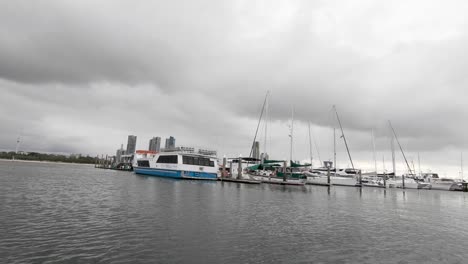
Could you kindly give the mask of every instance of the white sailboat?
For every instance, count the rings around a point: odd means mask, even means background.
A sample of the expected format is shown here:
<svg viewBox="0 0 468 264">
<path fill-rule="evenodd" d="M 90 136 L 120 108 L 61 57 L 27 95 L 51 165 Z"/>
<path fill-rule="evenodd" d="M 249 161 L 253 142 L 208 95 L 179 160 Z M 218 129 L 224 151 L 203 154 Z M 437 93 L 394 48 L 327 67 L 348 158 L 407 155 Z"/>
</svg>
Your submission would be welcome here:
<svg viewBox="0 0 468 264">
<path fill-rule="evenodd" d="M 352 167 L 344 169 L 336 169 L 336 131 L 334 127 L 333 131 L 334 159 L 334 164 L 329 161 L 324 161 L 324 167 L 318 169 L 323 173 L 323 176 L 327 177 L 327 175 L 330 171 L 330 184 L 338 186 L 353 186 L 360 187 L 360 170 L 355 169 L 351 156 L 344 132 L 341 123 L 338 113 L 335 106 L 333 106 L 338 123 L 340 127 L 341 135 L 341 139 L 342 137 L 347 151 L 348 157 Z M 325 178 L 323 177 L 308 177 L 309 182 L 314 181 L 318 183 L 324 182 Z"/>
<path fill-rule="evenodd" d="M 330 179 L 327 174 L 330 173 L 329 168 L 328 169 L 326 164 L 324 167 L 315 170 L 313 169 L 312 144 L 311 132 L 310 125 L 310 121 L 308 125 L 309 137 L 309 144 L 310 158 L 310 162 L 311 166 L 309 171 L 305 171 L 304 174 L 307 178 L 307 184 L 313 185 L 330 186 Z"/>
<path fill-rule="evenodd" d="M 292 114 L 290 130 L 290 161 L 291 163 L 289 167 L 287 167 L 286 161 L 280 160 L 274 160 L 276 161 L 262 159 L 260 164 L 252 166 L 246 168 L 246 173 L 253 177 L 253 179 L 266 183 L 286 185 L 304 185 L 306 181 L 306 177 L 302 173 L 295 172 L 291 165 L 292 165 L 293 143 L 294 121 L 294 109 L 292 109 Z M 266 95 L 259 122 L 257 128 L 258 133 L 258 128 L 263 115 L 263 113 L 268 114 L 268 109 L 269 90 Z M 265 125 L 265 144 L 264 148 L 266 153 L 267 123 Z M 257 132 L 253 141 L 255 142 Z M 267 117 L 265 119 L 268 123 Z"/>
<path fill-rule="evenodd" d="M 409 174 L 406 175 L 404 174 L 399 177 L 395 175 L 394 179 L 396 188 L 409 189 L 430 189 L 430 186 L 431 187 L 429 183 L 416 181 L 414 178 L 414 174 L 409 164 L 405 154 L 402 148 L 395 131 L 392 126 L 390 121 L 388 121 L 392 132 L 395 139 L 400 149 L 408 169 Z"/>
<path fill-rule="evenodd" d="M 376 158 L 375 139 L 373 130 L 371 131 L 372 139 L 373 150 L 374 166 L 374 172 L 372 172 L 366 176 L 362 178 L 362 186 L 369 187 L 386 188 L 386 185 L 385 185 L 383 180 L 379 180 L 377 173 L 377 162 Z"/>
</svg>

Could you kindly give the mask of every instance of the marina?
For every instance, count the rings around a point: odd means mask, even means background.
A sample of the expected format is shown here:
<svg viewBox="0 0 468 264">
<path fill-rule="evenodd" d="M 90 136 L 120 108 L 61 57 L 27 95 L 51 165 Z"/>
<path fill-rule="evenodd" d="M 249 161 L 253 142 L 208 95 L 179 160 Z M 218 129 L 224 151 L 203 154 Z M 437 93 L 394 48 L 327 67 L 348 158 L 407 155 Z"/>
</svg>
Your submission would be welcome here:
<svg viewBox="0 0 468 264">
<path fill-rule="evenodd" d="M 284 264 L 371 264 L 468 263 L 468 177 L 464 169 L 464 156 L 468 151 L 468 52 L 468 1 L 240 1 L 236 0 L 168 1 L 0 1 L 0 263 L 17 264 L 107 263 Z"/>
</svg>

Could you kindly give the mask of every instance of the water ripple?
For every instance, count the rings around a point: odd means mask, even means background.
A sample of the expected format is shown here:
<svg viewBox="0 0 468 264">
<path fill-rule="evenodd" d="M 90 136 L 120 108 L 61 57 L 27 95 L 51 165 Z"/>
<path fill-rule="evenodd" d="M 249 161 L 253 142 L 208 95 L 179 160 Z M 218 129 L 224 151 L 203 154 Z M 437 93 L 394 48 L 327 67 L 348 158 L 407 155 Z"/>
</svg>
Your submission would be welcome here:
<svg viewBox="0 0 468 264">
<path fill-rule="evenodd" d="M 468 256 L 464 247 L 468 229 L 465 213 L 468 203 L 467 194 L 441 191 L 393 190 L 347 188 L 305 187 L 262 185 L 256 186 L 222 182 L 180 181 L 139 176 L 130 173 L 100 170 L 81 165 L 28 163 L 0 161 L 0 256 L 7 263 L 246 263 L 463 263 Z"/>
</svg>

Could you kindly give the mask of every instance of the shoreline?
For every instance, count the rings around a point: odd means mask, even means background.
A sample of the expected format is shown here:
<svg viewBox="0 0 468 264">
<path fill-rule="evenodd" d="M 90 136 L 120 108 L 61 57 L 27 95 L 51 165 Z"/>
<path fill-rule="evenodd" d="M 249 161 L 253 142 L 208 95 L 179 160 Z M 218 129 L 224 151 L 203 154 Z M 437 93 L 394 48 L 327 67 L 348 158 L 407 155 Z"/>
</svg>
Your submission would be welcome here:
<svg viewBox="0 0 468 264">
<path fill-rule="evenodd" d="M 69 162 L 53 161 L 49 161 L 31 160 L 24 160 L 16 159 L 14 160 L 10 159 L 6 159 L 0 158 L 0 161 L 11 162 L 19 162 L 32 163 L 36 163 L 55 164 L 62 164 L 79 165 L 83 165 L 94 166 L 94 164 L 86 163 L 77 163 Z"/>
</svg>

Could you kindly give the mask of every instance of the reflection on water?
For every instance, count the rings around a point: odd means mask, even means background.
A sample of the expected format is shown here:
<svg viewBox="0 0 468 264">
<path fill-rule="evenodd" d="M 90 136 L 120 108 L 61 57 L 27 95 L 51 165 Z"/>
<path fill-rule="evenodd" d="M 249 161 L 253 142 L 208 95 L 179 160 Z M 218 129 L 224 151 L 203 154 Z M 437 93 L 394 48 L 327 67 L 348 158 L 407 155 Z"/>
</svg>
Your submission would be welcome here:
<svg viewBox="0 0 468 264">
<path fill-rule="evenodd" d="M 124 263 L 134 262 L 231 263 L 260 262 L 311 263 L 464 263 L 467 256 L 464 244 L 468 233 L 466 193 L 437 191 L 311 186 L 251 185 L 226 182 L 188 181 L 139 176 L 131 173 L 95 169 L 91 166 L 10 162 L 0 161 L 0 252 L 4 263 L 80 262 L 87 263 L 101 262 Z"/>
</svg>

